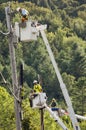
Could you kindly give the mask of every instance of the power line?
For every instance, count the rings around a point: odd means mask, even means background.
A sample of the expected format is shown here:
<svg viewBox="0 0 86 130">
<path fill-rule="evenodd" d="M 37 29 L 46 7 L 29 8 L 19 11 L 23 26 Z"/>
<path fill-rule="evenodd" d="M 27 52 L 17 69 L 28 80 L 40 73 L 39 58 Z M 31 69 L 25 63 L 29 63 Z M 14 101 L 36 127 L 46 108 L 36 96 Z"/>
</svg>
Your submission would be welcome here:
<svg viewBox="0 0 86 130">
<path fill-rule="evenodd" d="M 13 92 L 10 82 L 7 82 L 4 77 L 2 73 L 0 71 L 0 74 L 3 80 L 5 85 L 9 85 L 10 87 L 10 88 L 7 86 L 10 91 L 16 100 L 20 102 L 19 99 L 20 98 L 17 98 L 15 94 Z"/>
<path fill-rule="evenodd" d="M 0 30 L 0 33 L 4 35 L 9 35 L 11 33 L 9 32 L 6 33 Z"/>
</svg>

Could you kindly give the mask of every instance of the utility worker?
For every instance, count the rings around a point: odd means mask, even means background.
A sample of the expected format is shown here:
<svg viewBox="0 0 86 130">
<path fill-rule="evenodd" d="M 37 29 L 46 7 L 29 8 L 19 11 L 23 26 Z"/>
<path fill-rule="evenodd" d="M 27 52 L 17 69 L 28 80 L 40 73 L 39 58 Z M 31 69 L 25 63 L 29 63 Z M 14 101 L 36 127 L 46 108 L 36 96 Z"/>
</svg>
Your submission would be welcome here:
<svg viewBox="0 0 86 130">
<path fill-rule="evenodd" d="M 33 89 L 35 93 L 39 93 L 42 92 L 42 86 L 36 81 L 38 80 L 34 80 L 33 83 L 34 84 Z"/>
<path fill-rule="evenodd" d="M 58 105 L 55 99 L 53 98 L 50 105 L 52 108 L 58 107 L 56 106 Z"/>
<path fill-rule="evenodd" d="M 17 11 L 18 13 L 19 11 L 22 16 L 22 20 L 21 18 L 22 22 L 24 22 L 28 20 L 28 16 L 29 14 L 27 10 L 23 8 L 19 7 L 18 6 Z"/>
<path fill-rule="evenodd" d="M 50 106 L 52 111 L 56 111 L 60 117 L 60 108 L 59 110 L 58 105 L 55 99 L 56 98 L 53 98 L 51 103 Z"/>
<path fill-rule="evenodd" d="M 30 106 L 32 107 L 33 106 L 33 102 L 32 101 L 38 94 L 42 92 L 42 86 L 36 81 L 38 80 L 34 80 L 33 82 L 34 86 L 33 87 L 33 91 L 32 89 L 29 95 Z"/>
</svg>

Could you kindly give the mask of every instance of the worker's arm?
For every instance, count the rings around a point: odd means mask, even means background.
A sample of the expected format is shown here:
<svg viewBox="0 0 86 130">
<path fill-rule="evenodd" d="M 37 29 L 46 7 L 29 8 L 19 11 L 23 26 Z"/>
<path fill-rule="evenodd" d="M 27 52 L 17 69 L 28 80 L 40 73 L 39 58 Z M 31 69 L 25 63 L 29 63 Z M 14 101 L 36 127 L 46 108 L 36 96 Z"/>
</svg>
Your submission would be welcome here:
<svg viewBox="0 0 86 130">
<path fill-rule="evenodd" d="M 42 92 L 43 90 L 42 91 L 42 87 L 39 83 L 39 91 Z"/>
</svg>

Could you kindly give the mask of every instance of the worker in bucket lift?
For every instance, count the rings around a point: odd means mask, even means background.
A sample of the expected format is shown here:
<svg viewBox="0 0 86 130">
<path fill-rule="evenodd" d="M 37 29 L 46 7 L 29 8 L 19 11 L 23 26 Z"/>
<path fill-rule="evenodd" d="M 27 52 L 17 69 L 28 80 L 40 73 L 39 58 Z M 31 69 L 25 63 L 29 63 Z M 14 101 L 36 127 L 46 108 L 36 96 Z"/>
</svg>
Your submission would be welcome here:
<svg viewBox="0 0 86 130">
<path fill-rule="evenodd" d="M 55 99 L 56 98 L 53 98 L 50 105 L 52 109 L 53 108 L 57 107 L 58 104 L 57 103 Z"/>
<path fill-rule="evenodd" d="M 37 27 L 41 25 L 39 22 L 33 21 L 31 24 L 32 27 Z"/>
<path fill-rule="evenodd" d="M 59 116 L 60 116 L 60 109 L 58 107 L 57 100 L 56 102 L 55 98 L 53 98 L 50 105 L 51 109 L 54 113 L 56 110 Z"/>
<path fill-rule="evenodd" d="M 33 106 L 33 102 L 32 101 L 38 94 L 42 92 L 42 86 L 37 82 L 39 81 L 35 80 L 33 82 L 34 86 L 33 87 L 33 91 L 32 89 L 29 95 L 29 99 L 30 105 L 31 108 Z"/>
<path fill-rule="evenodd" d="M 23 8 L 19 7 L 16 9 L 18 13 L 19 11 L 22 16 L 22 20 L 21 18 L 22 22 L 24 22 L 28 20 L 28 16 L 29 14 L 27 10 Z"/>
<path fill-rule="evenodd" d="M 38 82 L 37 80 L 34 80 L 33 83 L 34 84 L 33 89 L 35 93 L 39 93 L 42 92 L 42 87 Z"/>
</svg>

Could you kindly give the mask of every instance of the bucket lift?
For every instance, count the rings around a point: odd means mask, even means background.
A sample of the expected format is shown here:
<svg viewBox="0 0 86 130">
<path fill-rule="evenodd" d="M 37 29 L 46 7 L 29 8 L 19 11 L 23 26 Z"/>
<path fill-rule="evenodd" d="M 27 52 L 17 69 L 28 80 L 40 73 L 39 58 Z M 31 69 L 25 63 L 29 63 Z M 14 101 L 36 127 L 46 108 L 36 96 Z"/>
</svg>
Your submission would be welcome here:
<svg viewBox="0 0 86 130">
<path fill-rule="evenodd" d="M 24 42 L 30 41 L 37 40 L 37 38 L 39 35 L 39 31 L 37 31 L 36 27 L 32 25 L 35 24 L 31 21 L 26 21 L 28 22 L 22 22 L 20 23 L 16 22 L 15 25 L 14 30 L 15 34 L 19 39 L 21 41 L 26 41 Z"/>
<path fill-rule="evenodd" d="M 33 93 L 33 97 L 35 97 L 31 99 L 32 103 L 31 102 L 32 106 L 30 107 L 35 108 L 44 108 L 44 104 L 46 103 L 47 98 L 46 93 L 41 93 L 43 92 L 36 94 L 34 95 Z"/>
<path fill-rule="evenodd" d="M 27 22 L 22 25 L 23 24 L 15 23 L 14 31 L 15 35 L 19 38 L 17 39 L 20 39 L 20 41 L 28 41 L 37 40 L 38 35 L 39 37 L 39 32 L 40 32 L 46 47 L 50 57 L 52 63 L 56 73 L 58 80 L 60 84 L 61 89 L 65 99 L 66 103 L 68 107 L 68 112 L 73 125 L 74 130 L 80 130 L 80 128 L 74 112 L 70 98 L 66 87 L 63 81 L 60 73 L 56 62 L 52 51 L 47 39 L 46 35 L 44 31 L 47 27 L 46 25 L 37 25 L 37 22 L 34 22 L 34 26 L 33 27 L 33 23 L 32 25 L 33 21 L 27 21 Z M 46 108 L 55 119 L 60 120 L 58 122 L 64 130 L 68 130 L 67 129 L 60 119 L 59 118 L 58 116 L 58 119 L 46 104 L 45 94 L 40 95 L 42 94 L 38 95 L 39 96 L 35 98 L 37 99 L 33 99 L 33 108 L 45 106 Z M 40 103 L 41 105 L 41 106 L 39 105 Z"/>
<path fill-rule="evenodd" d="M 46 103 L 47 99 L 46 93 L 41 93 L 43 92 L 39 93 L 35 96 L 33 95 L 34 98 L 32 98 L 32 104 L 31 102 L 32 106 L 30 106 L 34 109 L 35 108 L 40 108 L 38 109 L 43 108 L 41 109 L 45 108 L 50 114 L 54 119 L 56 122 L 57 123 L 61 126 L 63 130 L 69 130 L 67 128 L 61 120 L 57 114 L 56 116 L 56 112 L 55 114 L 51 109 L 51 108 L 48 107 Z"/>
</svg>

